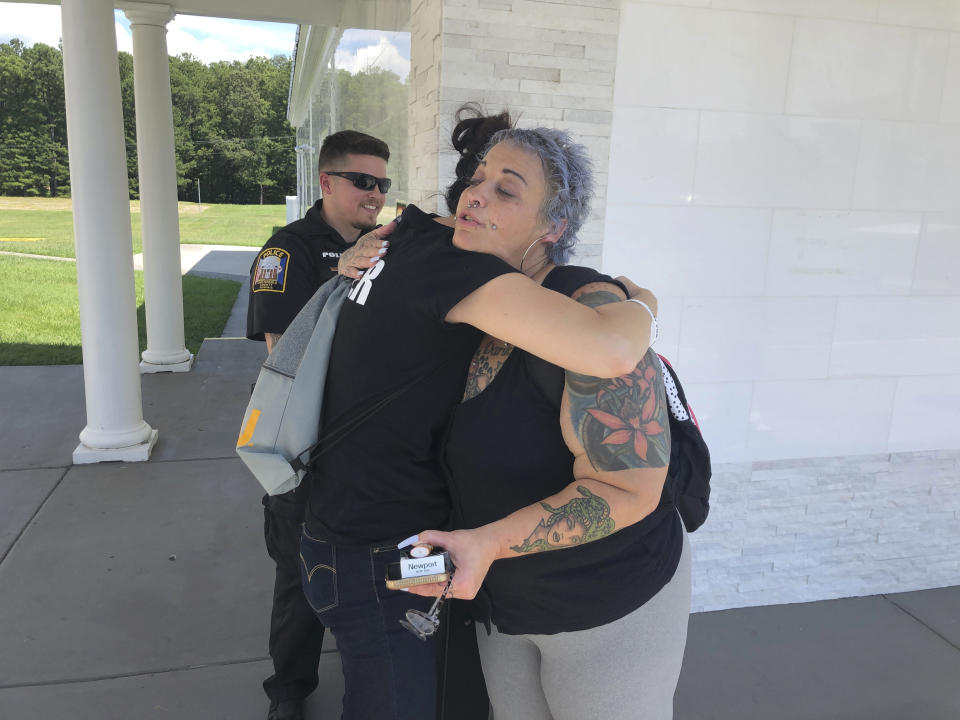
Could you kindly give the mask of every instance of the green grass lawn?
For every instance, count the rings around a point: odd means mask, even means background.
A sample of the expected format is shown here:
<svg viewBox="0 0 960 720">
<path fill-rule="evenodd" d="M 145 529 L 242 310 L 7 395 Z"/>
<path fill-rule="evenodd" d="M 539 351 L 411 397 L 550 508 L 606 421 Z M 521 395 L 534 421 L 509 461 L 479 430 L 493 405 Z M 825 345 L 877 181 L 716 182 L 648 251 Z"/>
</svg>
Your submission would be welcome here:
<svg viewBox="0 0 960 720">
<path fill-rule="evenodd" d="M 73 218 L 69 199 L 28 198 L 14 198 L 0 197 L 0 250 L 61 257 L 74 257 Z M 180 202 L 179 206 L 180 234 L 181 244 L 221 244 L 260 247 L 273 233 L 273 227 L 285 224 L 285 205 L 202 205 Z M 133 201 L 131 205 L 133 253 L 142 252 L 139 202 Z"/>
<path fill-rule="evenodd" d="M 45 365 L 74 364 L 82 362 L 76 270 L 75 263 L 19 257 L 0 256 L 0 333 L 0 365 Z M 188 350 L 196 353 L 205 337 L 217 337 L 221 335 L 240 287 L 240 283 L 230 280 L 183 276 L 183 291 L 185 339 Z M 146 333 L 142 273 L 136 271 L 135 280 L 140 352 L 146 348 Z"/>
</svg>

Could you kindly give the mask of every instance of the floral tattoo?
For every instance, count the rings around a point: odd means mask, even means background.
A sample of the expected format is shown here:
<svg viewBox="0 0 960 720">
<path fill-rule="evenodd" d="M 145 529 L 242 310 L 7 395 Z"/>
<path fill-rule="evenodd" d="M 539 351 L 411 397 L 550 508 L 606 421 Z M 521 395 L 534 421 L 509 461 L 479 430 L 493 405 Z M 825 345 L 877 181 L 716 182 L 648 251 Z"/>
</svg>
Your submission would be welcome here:
<svg viewBox="0 0 960 720">
<path fill-rule="evenodd" d="M 607 379 L 566 372 L 566 393 L 573 427 L 595 470 L 612 471 L 639 468 L 662 468 L 668 464 L 670 453 L 670 434 L 664 385 L 659 358 L 650 349 L 631 373 L 617 378 Z M 613 533 L 616 528 L 608 502 L 582 485 L 577 485 L 579 495 L 557 509 L 545 502 L 539 503 L 547 513 L 522 544 L 510 547 L 516 553 L 534 553 L 574 546 L 603 538 Z M 578 301 L 591 307 L 620 301 L 619 296 L 607 291 L 584 293 Z"/>
<path fill-rule="evenodd" d="M 634 468 L 651 468 L 668 466 L 670 454 L 670 428 L 660 359 L 650 349 L 631 373 L 617 378 L 605 379 L 566 372 L 566 390 L 573 426 L 594 468 L 598 470 L 613 471 Z M 618 300 L 612 293 L 599 292 L 586 294 L 578 300 L 590 306 Z"/>
</svg>

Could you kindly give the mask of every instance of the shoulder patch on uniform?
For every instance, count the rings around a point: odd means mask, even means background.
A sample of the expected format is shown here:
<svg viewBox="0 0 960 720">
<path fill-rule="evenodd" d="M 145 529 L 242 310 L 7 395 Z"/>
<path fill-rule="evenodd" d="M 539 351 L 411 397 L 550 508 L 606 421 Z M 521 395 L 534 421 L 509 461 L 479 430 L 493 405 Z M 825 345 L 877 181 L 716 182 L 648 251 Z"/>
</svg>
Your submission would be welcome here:
<svg viewBox="0 0 960 720">
<path fill-rule="evenodd" d="M 290 258 L 289 252 L 280 248 L 271 247 L 263 250 L 258 257 L 252 280 L 252 292 L 284 292 Z"/>
</svg>

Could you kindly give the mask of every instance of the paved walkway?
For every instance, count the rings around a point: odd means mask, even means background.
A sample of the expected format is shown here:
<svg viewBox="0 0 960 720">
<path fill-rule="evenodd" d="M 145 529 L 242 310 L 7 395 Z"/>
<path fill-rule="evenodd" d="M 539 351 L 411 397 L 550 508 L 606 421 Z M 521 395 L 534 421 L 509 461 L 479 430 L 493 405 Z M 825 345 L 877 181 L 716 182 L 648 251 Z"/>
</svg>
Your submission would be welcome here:
<svg viewBox="0 0 960 720">
<path fill-rule="evenodd" d="M 137 718 L 264 720 L 267 704 L 258 683 L 270 672 L 266 649 L 272 569 L 263 547 L 259 488 L 232 452 L 240 419 L 265 346 L 236 337 L 205 340 L 191 373 L 142 376 L 144 416 L 160 433 L 150 463 L 71 466 L 71 455 L 84 422 L 82 367 L 0 367 L 0 557 L 0 720 L 107 720 Z M 694 614 L 677 699 L 676 720 L 958 720 L 960 712 L 960 587 L 903 594 Z M 308 707 L 309 720 L 338 719 L 342 688 L 336 651 L 331 644 L 323 656 L 320 687 Z M 245 300 L 241 294 L 225 334 L 241 335 Z"/>
<path fill-rule="evenodd" d="M 161 434 L 150 463 L 71 466 L 70 457 L 84 422 L 82 367 L 0 367 L 1 416 L 21 420 L 0 426 L 0 714 L 3 720 L 123 718 L 264 718 L 266 706 L 259 683 L 269 672 L 266 649 L 272 569 L 263 547 L 260 491 L 232 451 L 242 411 L 263 355 L 263 344 L 238 340 L 206 340 L 192 373 L 142 376 L 144 416 Z M 324 656 L 322 701 L 312 717 L 336 717 L 340 685 L 337 655 L 332 651 Z"/>
<path fill-rule="evenodd" d="M 259 248 L 245 246 L 181 244 L 181 274 L 189 273 L 219 277 L 248 277 L 250 268 Z M 0 250 L 0 256 L 7 256 L 70 262 L 76 262 L 76 258 L 68 258 Z M 143 270 L 143 253 L 138 253 L 133 256 L 134 270 Z"/>
<path fill-rule="evenodd" d="M 16 257 L 38 259 L 50 260 L 64 262 L 76 262 L 75 258 L 67 258 L 56 256 L 41 255 L 9 251 L 0 251 L 0 256 Z"/>
<path fill-rule="evenodd" d="M 210 276 L 249 277 L 250 268 L 260 248 L 242 246 L 181 244 L 180 249 L 182 274 L 190 273 Z M 134 269 L 143 270 L 143 253 L 134 254 Z"/>
</svg>

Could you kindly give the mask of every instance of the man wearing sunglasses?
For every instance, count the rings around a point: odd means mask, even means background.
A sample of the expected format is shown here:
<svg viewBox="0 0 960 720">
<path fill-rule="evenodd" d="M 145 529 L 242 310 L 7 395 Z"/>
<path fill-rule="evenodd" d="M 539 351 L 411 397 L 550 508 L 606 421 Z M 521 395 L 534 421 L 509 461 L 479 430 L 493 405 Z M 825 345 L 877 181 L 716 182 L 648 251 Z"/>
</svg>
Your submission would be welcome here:
<svg viewBox="0 0 960 720">
<path fill-rule="evenodd" d="M 319 183 L 322 196 L 303 218 L 282 228 L 268 240 L 252 265 L 246 336 L 253 340 L 266 340 L 268 353 L 319 286 L 336 274 L 339 256 L 365 232 L 375 227 L 392 180 L 385 176 L 389 150 L 385 142 L 364 133 L 346 130 L 330 135 L 323 141 L 318 158 Z M 303 701 L 318 685 L 318 669 L 324 629 L 304 597 L 299 574 L 299 544 L 308 488 L 304 485 L 285 495 L 263 497 L 267 551 L 277 565 L 270 627 L 269 650 L 276 672 L 262 683 L 270 701 L 268 720 L 301 720 Z"/>
</svg>

